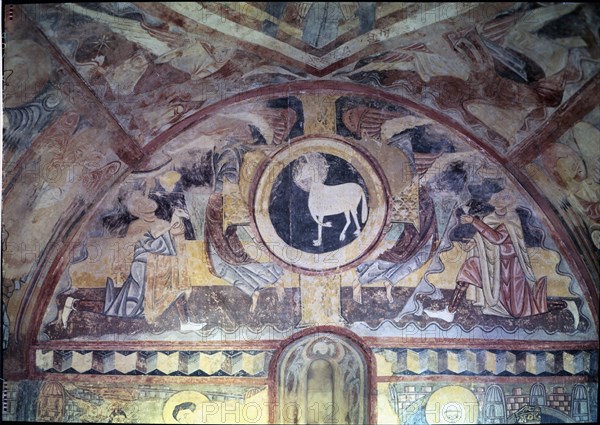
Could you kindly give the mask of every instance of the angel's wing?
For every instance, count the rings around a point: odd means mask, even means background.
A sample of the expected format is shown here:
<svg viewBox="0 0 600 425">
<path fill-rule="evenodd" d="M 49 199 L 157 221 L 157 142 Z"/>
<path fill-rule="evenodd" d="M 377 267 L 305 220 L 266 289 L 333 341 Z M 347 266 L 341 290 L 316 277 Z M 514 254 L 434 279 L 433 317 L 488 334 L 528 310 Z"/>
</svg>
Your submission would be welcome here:
<svg viewBox="0 0 600 425">
<path fill-rule="evenodd" d="M 342 114 L 342 120 L 345 126 L 356 135 L 361 138 L 365 136 L 372 139 L 379 140 L 381 139 L 381 129 L 384 122 L 391 119 L 400 117 L 406 114 L 402 112 L 383 110 L 362 106 L 349 109 Z"/>
</svg>

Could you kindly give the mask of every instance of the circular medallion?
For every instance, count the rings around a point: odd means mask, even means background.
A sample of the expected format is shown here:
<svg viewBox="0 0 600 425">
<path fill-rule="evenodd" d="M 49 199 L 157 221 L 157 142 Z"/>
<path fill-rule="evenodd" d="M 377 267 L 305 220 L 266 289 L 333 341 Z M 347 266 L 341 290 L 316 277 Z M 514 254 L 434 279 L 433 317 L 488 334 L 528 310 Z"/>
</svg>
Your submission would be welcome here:
<svg viewBox="0 0 600 425">
<path fill-rule="evenodd" d="M 387 216 L 387 201 L 385 181 L 373 159 L 366 153 L 346 141 L 322 137 L 310 137 L 296 141 L 275 153 L 264 167 L 262 173 L 256 182 L 253 201 L 253 219 L 258 234 L 262 242 L 278 261 L 296 271 L 318 272 L 338 270 L 359 260 L 371 250 L 380 239 Z"/>
</svg>

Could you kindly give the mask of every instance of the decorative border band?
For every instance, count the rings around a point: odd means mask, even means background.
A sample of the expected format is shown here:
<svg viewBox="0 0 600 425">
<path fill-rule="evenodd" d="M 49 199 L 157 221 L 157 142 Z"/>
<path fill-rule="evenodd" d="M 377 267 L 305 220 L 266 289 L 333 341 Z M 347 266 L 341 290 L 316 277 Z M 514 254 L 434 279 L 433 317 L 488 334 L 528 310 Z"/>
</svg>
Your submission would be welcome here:
<svg viewBox="0 0 600 425">
<path fill-rule="evenodd" d="M 37 371 L 46 373 L 120 375 L 194 376 L 266 377 L 269 364 L 273 351 L 237 351 L 233 350 L 221 351 L 125 351 L 71 350 L 48 350 L 38 349 L 35 353 L 35 362 Z"/>
<path fill-rule="evenodd" d="M 377 360 L 379 376 L 418 375 L 516 376 L 562 376 L 581 375 L 598 376 L 598 351 L 577 351 L 573 350 L 549 351 L 527 351 L 451 349 L 394 349 L 375 349 L 374 353 Z"/>
<path fill-rule="evenodd" d="M 267 377 L 269 366 L 274 350 L 147 351 L 73 350 L 52 350 L 36 349 L 35 354 L 36 370 L 43 373 L 91 375 L 126 375 Z M 561 350 L 557 351 L 485 350 L 387 348 L 373 349 L 379 377 L 420 375 L 463 376 L 598 376 L 598 351 Z"/>
</svg>

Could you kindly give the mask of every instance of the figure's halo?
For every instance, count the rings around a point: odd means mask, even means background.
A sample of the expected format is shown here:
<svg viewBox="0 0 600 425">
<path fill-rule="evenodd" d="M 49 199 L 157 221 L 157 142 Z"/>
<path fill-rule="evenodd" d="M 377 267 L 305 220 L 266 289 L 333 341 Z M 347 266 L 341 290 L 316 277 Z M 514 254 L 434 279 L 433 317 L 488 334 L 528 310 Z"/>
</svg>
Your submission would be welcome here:
<svg viewBox="0 0 600 425">
<path fill-rule="evenodd" d="M 324 156 L 317 152 L 308 152 L 296 160 L 292 173 L 292 178 L 295 184 L 303 190 L 308 192 L 313 182 L 317 181 L 323 184 L 327 178 L 327 175 L 329 166 Z"/>
<path fill-rule="evenodd" d="M 167 400 L 163 409 L 163 418 L 165 423 L 175 424 L 179 423 L 173 417 L 172 413 L 174 408 L 179 404 L 187 402 L 191 402 L 195 404 L 197 409 L 200 409 L 202 404 L 210 401 L 208 397 L 200 392 L 194 391 L 181 391 L 176 393 Z"/>
</svg>

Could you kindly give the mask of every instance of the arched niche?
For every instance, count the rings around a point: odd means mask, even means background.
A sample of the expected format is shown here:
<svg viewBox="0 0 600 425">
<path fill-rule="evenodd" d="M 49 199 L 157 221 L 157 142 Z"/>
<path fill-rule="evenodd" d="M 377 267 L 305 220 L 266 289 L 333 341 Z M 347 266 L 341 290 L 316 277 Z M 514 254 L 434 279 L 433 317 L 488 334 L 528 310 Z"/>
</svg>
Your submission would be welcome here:
<svg viewBox="0 0 600 425">
<path fill-rule="evenodd" d="M 372 391 L 368 357 L 361 347 L 349 337 L 326 331 L 320 331 L 307 334 L 293 341 L 282 350 L 276 361 L 276 370 L 275 391 L 276 395 L 275 422 L 285 424 L 335 424 L 342 423 L 365 424 L 371 422 L 370 413 L 372 408 L 370 398 Z"/>
</svg>

